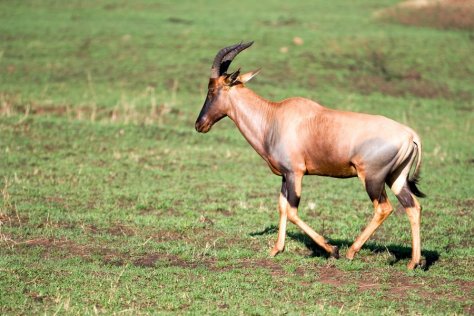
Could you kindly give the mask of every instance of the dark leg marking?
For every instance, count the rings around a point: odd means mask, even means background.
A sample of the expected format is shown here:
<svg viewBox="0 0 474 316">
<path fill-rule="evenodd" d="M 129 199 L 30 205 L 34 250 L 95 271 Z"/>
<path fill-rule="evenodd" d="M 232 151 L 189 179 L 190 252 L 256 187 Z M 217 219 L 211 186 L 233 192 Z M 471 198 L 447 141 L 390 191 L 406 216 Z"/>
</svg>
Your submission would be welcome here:
<svg viewBox="0 0 474 316">
<path fill-rule="evenodd" d="M 404 208 L 411 208 L 416 206 L 414 205 L 416 205 L 411 192 L 407 184 L 405 184 L 398 195 L 396 195 L 399 201 Z"/>
<path fill-rule="evenodd" d="M 284 184 L 282 187 L 282 193 L 287 199 L 290 206 L 294 208 L 298 208 L 300 200 L 300 196 L 298 196 L 297 192 L 296 192 L 294 176 L 292 175 L 288 175 L 290 176 L 284 176 L 284 181 L 283 179 Z"/>
<path fill-rule="evenodd" d="M 365 182 L 365 187 L 371 201 L 379 201 L 379 203 L 385 202 L 386 200 L 385 196 L 382 193 L 385 184 L 384 180 L 372 179 L 367 179 L 366 177 Z"/>
</svg>

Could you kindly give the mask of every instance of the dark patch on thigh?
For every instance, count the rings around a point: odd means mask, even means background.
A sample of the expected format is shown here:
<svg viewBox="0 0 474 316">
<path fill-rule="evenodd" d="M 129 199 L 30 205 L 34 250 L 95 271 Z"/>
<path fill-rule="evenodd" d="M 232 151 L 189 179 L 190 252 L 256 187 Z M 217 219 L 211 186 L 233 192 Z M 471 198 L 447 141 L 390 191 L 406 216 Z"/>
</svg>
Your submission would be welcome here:
<svg viewBox="0 0 474 316">
<path fill-rule="evenodd" d="M 410 190 L 408 186 L 405 184 L 398 195 L 396 195 L 399 201 L 404 208 L 408 208 L 415 207 L 415 202 Z"/>
<path fill-rule="evenodd" d="M 384 202 L 385 198 L 382 194 L 383 189 L 385 184 L 384 180 L 374 179 L 365 179 L 365 187 L 368 194 L 372 202 L 376 200 L 380 202 Z"/>
</svg>

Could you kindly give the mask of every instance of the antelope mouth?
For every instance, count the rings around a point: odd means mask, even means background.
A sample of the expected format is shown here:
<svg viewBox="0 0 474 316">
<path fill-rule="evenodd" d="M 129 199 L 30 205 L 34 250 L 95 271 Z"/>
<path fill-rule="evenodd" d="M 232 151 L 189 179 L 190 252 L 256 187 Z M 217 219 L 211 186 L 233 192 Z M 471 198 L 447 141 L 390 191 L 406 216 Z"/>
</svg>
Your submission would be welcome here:
<svg viewBox="0 0 474 316">
<path fill-rule="evenodd" d="M 206 122 L 196 122 L 195 127 L 196 131 L 200 133 L 207 133 L 211 128 L 212 126 L 213 125 Z"/>
</svg>

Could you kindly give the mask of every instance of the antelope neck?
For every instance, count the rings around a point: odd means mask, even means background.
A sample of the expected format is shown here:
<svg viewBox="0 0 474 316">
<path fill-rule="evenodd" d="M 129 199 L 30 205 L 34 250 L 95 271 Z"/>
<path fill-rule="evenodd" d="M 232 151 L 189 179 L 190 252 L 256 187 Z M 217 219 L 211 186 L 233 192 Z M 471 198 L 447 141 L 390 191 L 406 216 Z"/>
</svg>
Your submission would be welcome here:
<svg viewBox="0 0 474 316">
<path fill-rule="evenodd" d="M 243 86 L 241 87 L 234 87 L 230 92 L 230 110 L 228 114 L 229 118 L 234 122 L 244 137 L 260 156 L 264 157 L 265 155 L 264 141 L 268 128 L 273 124 L 274 114 L 274 105 L 269 101 L 259 96 L 251 90 Z"/>
</svg>

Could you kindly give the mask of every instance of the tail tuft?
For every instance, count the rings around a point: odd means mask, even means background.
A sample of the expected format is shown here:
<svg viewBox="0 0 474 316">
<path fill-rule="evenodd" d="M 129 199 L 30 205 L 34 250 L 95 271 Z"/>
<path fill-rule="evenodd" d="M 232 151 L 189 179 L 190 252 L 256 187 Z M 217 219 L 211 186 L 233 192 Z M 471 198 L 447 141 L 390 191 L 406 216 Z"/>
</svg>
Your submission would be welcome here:
<svg viewBox="0 0 474 316">
<path fill-rule="evenodd" d="M 411 178 L 408 178 L 407 180 L 410 191 L 416 196 L 422 198 L 426 197 L 426 194 L 425 194 L 418 189 L 416 185 L 417 185 L 420 180 L 419 173 L 418 173 Z"/>
<path fill-rule="evenodd" d="M 413 141 L 415 145 L 417 152 L 417 161 L 413 175 L 407 177 L 407 180 L 409 188 L 414 195 L 422 198 L 427 196 L 425 194 L 418 189 L 416 185 L 417 185 L 420 179 L 420 170 L 422 158 L 422 152 L 421 141 L 416 133 Z"/>
</svg>

